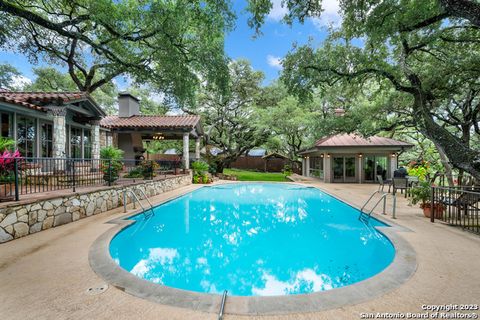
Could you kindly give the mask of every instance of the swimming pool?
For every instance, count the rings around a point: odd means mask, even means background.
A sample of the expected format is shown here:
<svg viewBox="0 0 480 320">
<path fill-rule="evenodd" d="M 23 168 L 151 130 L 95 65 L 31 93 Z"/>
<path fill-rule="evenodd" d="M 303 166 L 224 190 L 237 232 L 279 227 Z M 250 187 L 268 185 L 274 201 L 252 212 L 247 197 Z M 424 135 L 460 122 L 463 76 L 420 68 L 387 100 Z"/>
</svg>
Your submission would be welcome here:
<svg viewBox="0 0 480 320">
<path fill-rule="evenodd" d="M 201 188 L 155 208 L 155 215 L 148 219 L 141 215 L 130 218 L 137 221 L 118 233 L 110 243 L 110 255 L 119 266 L 140 278 L 174 288 L 206 293 L 220 293 L 228 289 L 229 295 L 250 296 L 286 295 L 318 292 L 349 285 L 373 276 L 385 269 L 394 260 L 395 250 L 390 241 L 373 227 L 386 225 L 372 218 L 367 224 L 358 220 L 358 210 L 317 189 L 292 184 L 272 183 L 240 183 Z"/>
</svg>

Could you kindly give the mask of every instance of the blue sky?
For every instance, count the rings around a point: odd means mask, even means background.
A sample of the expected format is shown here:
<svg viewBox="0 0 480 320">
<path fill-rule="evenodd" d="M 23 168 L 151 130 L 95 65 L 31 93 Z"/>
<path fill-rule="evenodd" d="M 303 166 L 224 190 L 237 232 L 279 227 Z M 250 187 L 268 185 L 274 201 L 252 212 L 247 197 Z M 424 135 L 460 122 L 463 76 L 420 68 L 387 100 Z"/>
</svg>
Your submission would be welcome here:
<svg viewBox="0 0 480 320">
<path fill-rule="evenodd" d="M 225 50 L 232 59 L 245 58 L 251 61 L 253 67 L 264 72 L 266 77 L 264 83 L 267 84 L 278 77 L 281 68 L 280 61 L 292 47 L 292 43 L 305 44 L 311 37 L 316 45 L 324 40 L 327 34 L 326 30 L 326 26 L 330 24 L 338 25 L 340 19 L 338 15 L 338 1 L 333 0 L 323 0 L 324 12 L 321 18 L 315 19 L 308 19 L 303 25 L 296 22 L 293 26 L 289 26 L 281 22 L 282 17 L 286 14 L 286 9 L 280 6 L 281 0 L 273 0 L 274 6 L 261 30 L 263 34 L 253 40 L 254 31 L 247 26 L 248 13 L 244 13 L 245 1 L 241 0 L 234 1 L 234 8 L 237 13 L 237 25 L 235 30 L 227 35 L 225 46 Z"/>
<path fill-rule="evenodd" d="M 321 18 L 307 20 L 304 24 L 295 23 L 292 27 L 288 26 L 280 21 L 287 9 L 280 7 L 281 0 L 273 0 L 274 6 L 261 30 L 263 34 L 253 39 L 254 31 L 247 26 L 248 14 L 244 12 L 245 0 L 234 0 L 234 9 L 237 14 L 237 24 L 235 30 L 229 33 L 226 38 L 225 49 L 228 55 L 233 59 L 244 58 L 250 60 L 254 69 L 260 70 L 265 73 L 265 86 L 277 78 L 281 69 L 280 60 L 292 47 L 292 43 L 305 44 L 311 37 L 318 45 L 326 36 L 326 26 L 330 24 L 338 24 L 340 19 L 337 13 L 338 9 L 338 0 L 323 0 L 324 13 Z M 27 78 L 33 79 L 32 66 L 27 58 L 17 53 L 5 51 L 0 51 L 0 63 L 9 63 L 13 65 Z M 121 90 L 125 89 L 126 82 L 122 77 L 116 80 Z M 43 61 L 39 61 L 39 65 L 46 65 Z"/>
</svg>

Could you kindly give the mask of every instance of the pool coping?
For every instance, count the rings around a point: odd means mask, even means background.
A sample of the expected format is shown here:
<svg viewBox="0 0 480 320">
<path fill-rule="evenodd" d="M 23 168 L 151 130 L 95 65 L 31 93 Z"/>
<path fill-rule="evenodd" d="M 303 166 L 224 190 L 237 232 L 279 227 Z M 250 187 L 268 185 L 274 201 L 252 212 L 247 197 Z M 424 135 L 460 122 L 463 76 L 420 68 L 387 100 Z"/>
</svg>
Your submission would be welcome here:
<svg viewBox="0 0 480 320">
<path fill-rule="evenodd" d="M 225 314 L 248 315 L 280 315 L 296 313 L 315 312 L 337 308 L 347 305 L 352 305 L 373 299 L 397 288 L 411 278 L 415 272 L 417 267 L 416 253 L 412 246 L 402 237 L 397 233 L 410 231 L 375 214 L 375 218 L 388 225 L 374 227 L 386 236 L 394 246 L 396 254 L 394 259 L 388 267 L 374 276 L 351 285 L 315 293 L 281 296 L 228 296 L 225 308 Z M 212 313 L 218 313 L 220 307 L 222 296 L 217 294 L 202 293 L 184 290 L 153 283 L 135 276 L 116 264 L 110 255 L 109 248 L 111 241 L 117 233 L 135 222 L 134 220 L 125 220 L 140 213 L 140 209 L 108 222 L 115 225 L 95 240 L 89 250 L 89 263 L 94 272 L 111 285 L 129 294 L 158 303 L 193 310 Z M 313 187 L 357 209 L 357 207 L 315 186 L 291 182 L 280 182 L 282 183 Z M 199 189 L 193 189 L 159 202 L 154 206 L 163 204 Z"/>
</svg>

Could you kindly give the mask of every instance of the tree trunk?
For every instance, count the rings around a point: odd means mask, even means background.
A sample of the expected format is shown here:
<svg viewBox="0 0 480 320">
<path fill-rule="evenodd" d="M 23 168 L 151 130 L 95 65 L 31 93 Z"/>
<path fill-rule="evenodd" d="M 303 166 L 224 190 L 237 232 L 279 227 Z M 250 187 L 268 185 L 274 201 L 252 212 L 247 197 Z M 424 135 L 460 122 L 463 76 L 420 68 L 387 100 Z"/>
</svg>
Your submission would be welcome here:
<svg viewBox="0 0 480 320">
<path fill-rule="evenodd" d="M 414 95 L 413 111 L 421 132 L 435 144 L 441 147 L 452 165 L 458 169 L 462 169 L 469 173 L 478 180 L 480 180 L 480 153 L 471 149 L 467 146 L 462 141 L 447 130 L 435 122 L 429 110 L 426 98 L 429 95 L 421 89 L 420 80 L 415 75 L 411 75 L 410 79 L 412 83 L 417 87 L 417 91 Z"/>
<path fill-rule="evenodd" d="M 434 142 L 433 142 L 436 148 L 440 158 L 442 164 L 445 170 L 445 173 L 448 183 L 449 186 L 452 187 L 454 186 L 454 182 L 453 178 L 452 167 L 449 162 L 447 157 L 443 149 L 438 143 Z"/>
</svg>

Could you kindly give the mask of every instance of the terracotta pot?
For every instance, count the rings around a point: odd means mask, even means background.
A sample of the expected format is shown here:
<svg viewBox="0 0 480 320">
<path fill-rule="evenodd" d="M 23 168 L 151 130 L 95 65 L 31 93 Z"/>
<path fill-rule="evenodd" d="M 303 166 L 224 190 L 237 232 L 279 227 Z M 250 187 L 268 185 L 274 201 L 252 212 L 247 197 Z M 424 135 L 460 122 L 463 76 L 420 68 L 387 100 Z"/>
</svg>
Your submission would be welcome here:
<svg viewBox="0 0 480 320">
<path fill-rule="evenodd" d="M 435 217 L 436 219 L 440 219 L 443 217 L 444 207 L 442 204 L 437 204 L 435 208 Z M 426 204 L 422 207 L 425 217 L 430 218 L 432 209 L 431 204 Z"/>
</svg>

